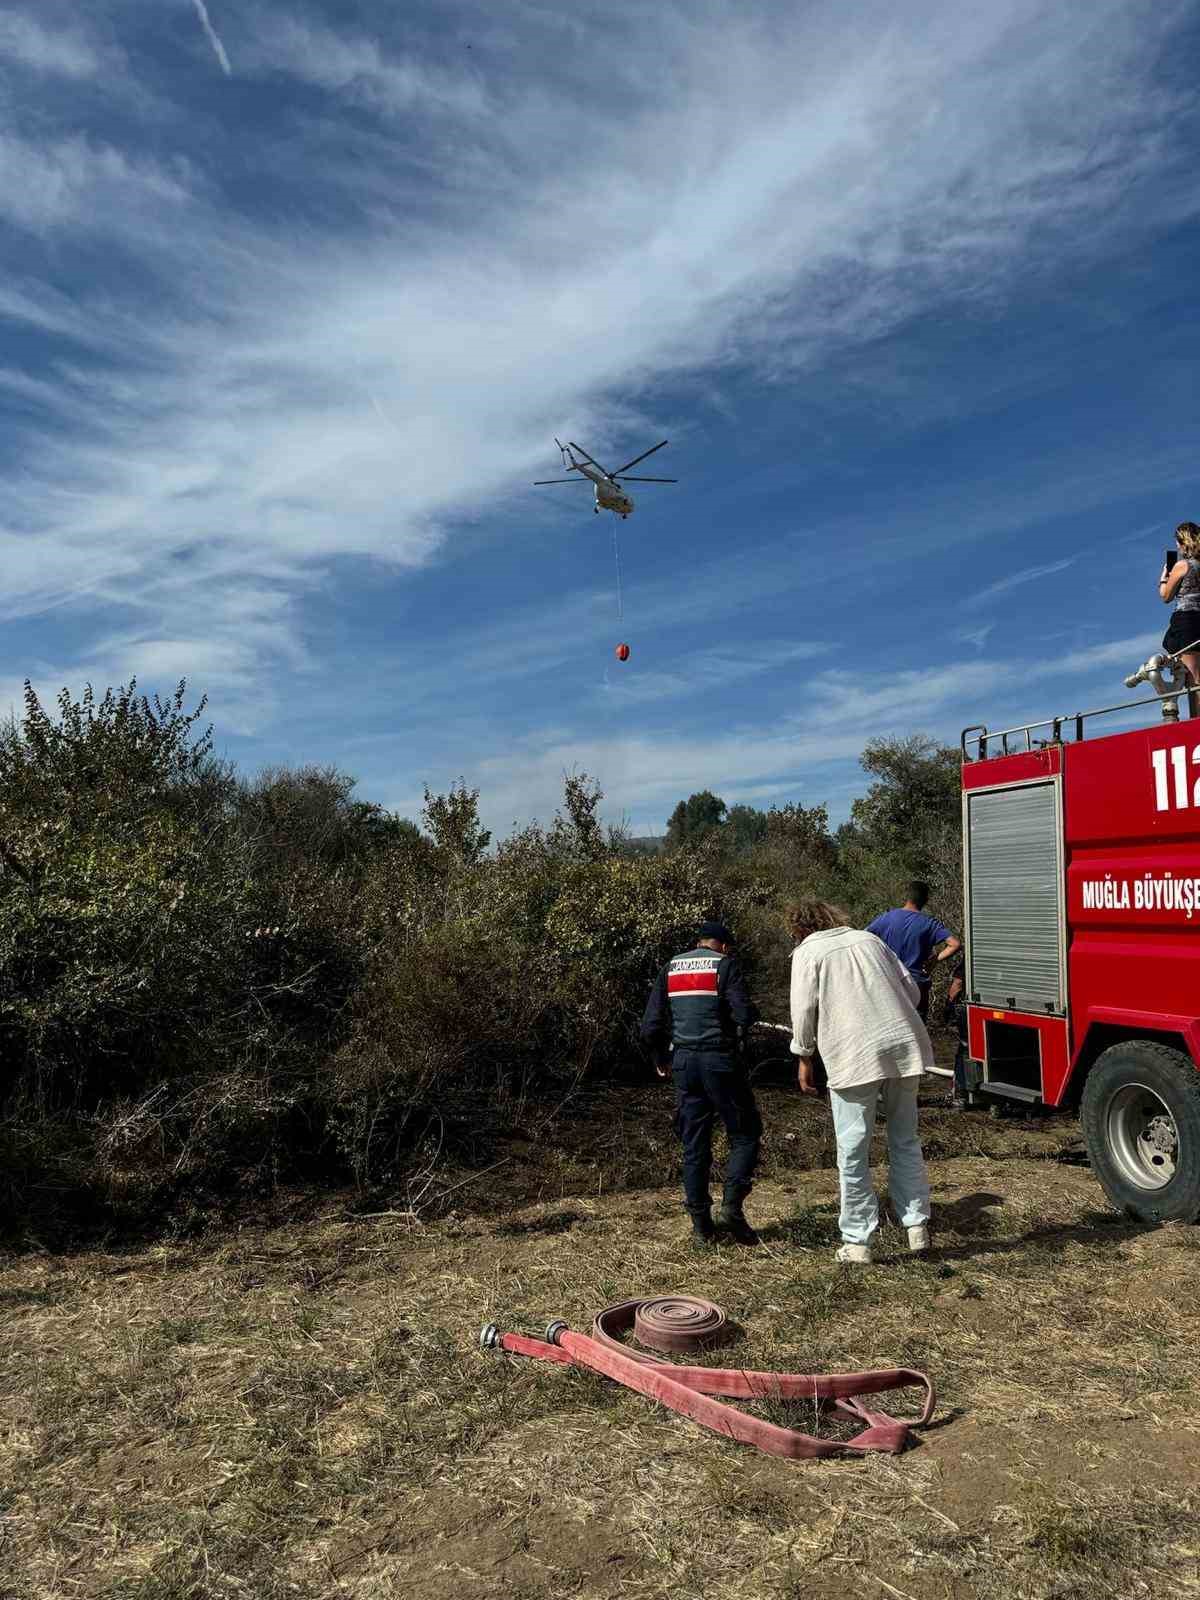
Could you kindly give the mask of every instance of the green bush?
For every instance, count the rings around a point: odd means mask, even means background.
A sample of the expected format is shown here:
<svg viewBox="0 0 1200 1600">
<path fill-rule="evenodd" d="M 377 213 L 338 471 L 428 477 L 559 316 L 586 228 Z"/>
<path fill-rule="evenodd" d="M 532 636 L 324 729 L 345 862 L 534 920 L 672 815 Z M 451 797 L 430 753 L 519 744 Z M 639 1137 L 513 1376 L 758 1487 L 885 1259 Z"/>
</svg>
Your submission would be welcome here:
<svg viewBox="0 0 1200 1600">
<path fill-rule="evenodd" d="M 619 1071 L 640 1060 L 636 1030 L 654 972 L 711 915 L 732 922 L 762 1010 L 785 1020 L 789 948 L 779 911 L 791 895 L 816 892 L 841 901 L 862 921 L 889 902 L 914 864 L 949 884 L 957 869 L 957 800 L 946 755 L 922 740 L 870 747 L 865 760 L 876 784 L 835 837 L 823 807 L 727 808 L 709 793 L 677 806 L 679 845 L 643 850 L 599 822 L 600 788 L 583 774 L 567 778 L 560 815 L 493 844 L 465 783 L 425 799 L 422 828 L 353 797 L 354 780 L 330 768 L 272 769 L 247 782 L 214 758 L 201 704 L 186 712 L 184 683 L 167 703 L 137 695 L 135 683 L 102 697 L 61 695 L 51 717 L 27 685 L 24 719 L 0 732 L 0 1159 L 9 1227 L 45 1234 L 72 1221 L 153 1222 L 286 1180 L 351 1180 L 421 1201 L 441 1154 L 484 1155 L 490 1133 L 535 1101 L 546 1116 L 583 1074 Z"/>
<path fill-rule="evenodd" d="M 237 1171 L 278 1169 L 279 1132 L 312 1097 L 301 1085 L 357 978 L 329 899 L 329 875 L 281 886 L 255 874 L 251 839 L 240 825 L 233 778 L 211 755 L 210 735 L 194 728 L 204 706 L 183 712 L 184 684 L 167 704 L 137 696 L 132 684 L 103 698 L 60 696 L 58 719 L 50 719 L 27 684 L 24 722 L 0 733 L 0 1044 L 5 1062 L 3 1140 L 30 1195 L 67 1197 L 126 1213 L 161 1202 L 163 1190 L 202 1174 L 207 1183 L 228 1182 Z M 255 936 L 266 925 L 282 927 L 279 938 Z"/>
<path fill-rule="evenodd" d="M 478 838 L 477 795 L 460 787 L 449 797 L 427 797 L 426 821 L 435 840 L 428 851 L 399 848 L 380 861 L 368 885 L 364 914 L 367 972 L 351 1007 L 350 1037 L 333 1062 L 331 1077 L 340 1150 L 360 1183 L 394 1182 L 413 1142 L 453 1120 L 475 1134 L 532 1095 L 554 1095 L 588 1071 L 612 1070 L 635 1056 L 636 1031 L 650 982 L 663 959 L 690 939 L 704 916 L 733 915 L 768 893 L 760 883 L 727 892 L 710 857 L 691 854 L 629 858 L 595 821 L 601 792 L 585 778 L 568 778 L 563 811 L 549 830 L 527 827 L 487 857 L 470 843 Z M 454 827 L 438 826 L 452 808 Z"/>
</svg>

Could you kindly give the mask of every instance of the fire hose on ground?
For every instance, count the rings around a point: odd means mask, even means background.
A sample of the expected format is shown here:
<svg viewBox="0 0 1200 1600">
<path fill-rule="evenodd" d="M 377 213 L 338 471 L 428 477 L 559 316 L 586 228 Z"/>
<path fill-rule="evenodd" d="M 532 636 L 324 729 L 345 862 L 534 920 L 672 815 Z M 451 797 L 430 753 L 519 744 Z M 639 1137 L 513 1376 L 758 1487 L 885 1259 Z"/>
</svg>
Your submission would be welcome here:
<svg viewBox="0 0 1200 1600">
<path fill-rule="evenodd" d="M 590 1336 L 573 1331 L 560 1319 L 549 1324 L 544 1339 L 500 1332 L 494 1323 L 483 1327 L 480 1347 L 588 1369 L 610 1378 L 721 1435 L 773 1455 L 791 1459 L 829 1458 L 847 1453 L 900 1452 L 910 1443 L 911 1430 L 929 1424 L 937 1401 L 934 1386 L 928 1375 L 905 1367 L 835 1375 L 799 1374 L 681 1365 L 630 1348 L 621 1338 L 631 1331 L 641 1345 L 666 1354 L 698 1353 L 721 1341 L 731 1331 L 724 1311 L 712 1302 L 685 1294 L 661 1298 L 624 1300 L 597 1313 Z M 865 1424 L 859 1433 L 845 1440 L 825 1439 L 758 1418 L 724 1401 L 810 1401 L 818 1413 L 833 1413 Z M 909 1387 L 925 1389 L 922 1413 L 909 1422 L 864 1405 L 863 1397 Z"/>
</svg>

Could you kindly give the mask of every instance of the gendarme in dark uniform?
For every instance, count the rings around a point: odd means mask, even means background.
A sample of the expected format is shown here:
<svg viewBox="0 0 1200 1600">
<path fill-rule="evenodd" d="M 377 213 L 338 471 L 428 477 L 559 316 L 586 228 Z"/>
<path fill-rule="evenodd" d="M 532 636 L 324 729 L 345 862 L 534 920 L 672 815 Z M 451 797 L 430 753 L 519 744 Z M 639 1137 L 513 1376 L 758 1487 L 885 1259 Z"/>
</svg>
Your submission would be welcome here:
<svg viewBox="0 0 1200 1600">
<path fill-rule="evenodd" d="M 757 1165 L 762 1123 L 747 1076 L 737 1052 L 737 1033 L 759 1019 L 733 948 L 733 935 L 723 923 L 705 921 L 698 930 L 696 946 L 669 961 L 659 975 L 644 1014 L 640 1036 L 653 1051 L 661 1074 L 670 1069 L 675 1091 L 675 1127 L 682 1141 L 685 1202 L 696 1236 L 709 1241 L 718 1227 L 728 1229 L 741 1243 L 757 1242 L 742 1210 Z M 720 1116 L 730 1142 L 723 1201 L 714 1228 L 709 1187 L 713 1123 Z"/>
</svg>

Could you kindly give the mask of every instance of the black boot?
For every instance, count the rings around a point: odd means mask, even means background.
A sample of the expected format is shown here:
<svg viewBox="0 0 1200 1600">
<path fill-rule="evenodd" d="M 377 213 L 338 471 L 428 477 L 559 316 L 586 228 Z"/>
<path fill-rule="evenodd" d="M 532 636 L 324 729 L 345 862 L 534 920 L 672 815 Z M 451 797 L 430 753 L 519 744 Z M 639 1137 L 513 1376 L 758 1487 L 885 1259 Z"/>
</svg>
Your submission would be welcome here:
<svg viewBox="0 0 1200 1600">
<path fill-rule="evenodd" d="M 692 1223 L 691 1243 L 697 1247 L 709 1248 L 714 1243 L 716 1230 L 710 1212 L 691 1213 Z"/>
<path fill-rule="evenodd" d="M 758 1237 L 746 1218 L 743 1209 L 743 1197 L 739 1195 L 731 1195 L 727 1193 L 716 1218 L 716 1228 L 729 1234 L 737 1243 L 749 1246 L 759 1244 Z"/>
</svg>

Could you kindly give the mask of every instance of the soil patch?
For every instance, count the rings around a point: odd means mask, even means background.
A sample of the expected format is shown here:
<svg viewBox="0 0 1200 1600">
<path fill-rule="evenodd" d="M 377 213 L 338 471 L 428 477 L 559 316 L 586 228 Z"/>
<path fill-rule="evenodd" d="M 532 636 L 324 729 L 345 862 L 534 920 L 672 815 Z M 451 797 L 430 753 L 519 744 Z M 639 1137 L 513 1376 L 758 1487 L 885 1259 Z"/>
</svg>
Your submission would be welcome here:
<svg viewBox="0 0 1200 1600">
<path fill-rule="evenodd" d="M 400 1211 L 356 1219 L 340 1201 L 307 1223 L 134 1251 L 10 1257 L 0 1262 L 0 1472 L 5 1600 L 182 1600 L 505 1595 L 506 1599 L 685 1600 L 880 1600 L 1086 1600 L 1200 1592 L 1194 1523 L 1200 1467 L 1200 1376 L 1195 1369 L 1197 1230 L 1134 1228 L 1106 1210 L 1088 1169 L 1053 1159 L 1072 1134 L 943 1114 L 942 1137 L 960 1151 L 933 1159 L 935 1251 L 912 1260 L 899 1229 L 884 1227 L 873 1267 L 852 1273 L 835 1265 L 837 1174 L 789 1157 L 789 1131 L 819 1144 L 823 1107 L 768 1103 L 772 1163 L 749 1203 L 764 1244 L 693 1254 L 675 1184 L 608 1185 L 545 1193 L 544 1150 L 525 1151 L 526 1198 L 495 1214 L 470 1208 L 425 1224 Z M 596 1309 L 621 1297 L 686 1290 L 718 1300 L 741 1328 L 738 1362 L 775 1371 L 843 1371 L 900 1364 L 930 1371 L 940 1388 L 936 1423 L 905 1456 L 788 1464 L 734 1445 L 593 1374 L 480 1352 L 481 1323 L 538 1332 L 555 1315 L 585 1329 Z M 666 1105 L 659 1095 L 639 1137 L 668 1137 Z M 808 1429 L 809 1417 L 765 1412 Z"/>
</svg>

